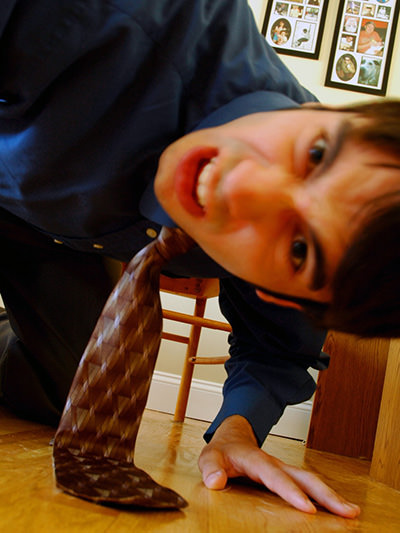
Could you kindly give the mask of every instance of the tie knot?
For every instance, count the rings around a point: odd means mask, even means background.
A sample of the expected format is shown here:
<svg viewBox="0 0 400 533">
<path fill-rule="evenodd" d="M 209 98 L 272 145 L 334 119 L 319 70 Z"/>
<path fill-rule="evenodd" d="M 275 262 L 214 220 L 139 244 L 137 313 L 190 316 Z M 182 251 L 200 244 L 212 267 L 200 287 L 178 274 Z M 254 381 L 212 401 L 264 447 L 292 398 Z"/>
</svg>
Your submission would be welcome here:
<svg viewBox="0 0 400 533">
<path fill-rule="evenodd" d="M 175 256 L 184 254 L 195 245 L 195 241 L 188 235 L 179 228 L 168 228 L 164 226 L 161 231 L 156 241 L 155 246 L 158 252 L 166 262 Z"/>
</svg>

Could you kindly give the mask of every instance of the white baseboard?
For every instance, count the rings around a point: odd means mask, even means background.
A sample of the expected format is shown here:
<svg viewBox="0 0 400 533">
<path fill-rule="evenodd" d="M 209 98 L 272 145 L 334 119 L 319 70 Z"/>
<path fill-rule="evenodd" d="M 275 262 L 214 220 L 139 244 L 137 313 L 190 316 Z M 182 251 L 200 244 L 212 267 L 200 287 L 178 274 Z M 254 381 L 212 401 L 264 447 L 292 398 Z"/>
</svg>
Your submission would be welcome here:
<svg viewBox="0 0 400 533">
<path fill-rule="evenodd" d="M 193 379 L 191 386 L 186 417 L 210 422 L 214 419 L 222 403 L 222 385 L 211 382 Z M 180 376 L 178 375 L 161 372 L 156 371 L 153 376 L 147 404 L 147 408 L 170 414 L 174 413 L 180 380 Z M 301 404 L 293 406 L 288 406 L 278 424 L 273 427 L 271 434 L 283 436 L 301 440 L 306 440 L 311 415 L 312 401 L 310 400 Z"/>
</svg>

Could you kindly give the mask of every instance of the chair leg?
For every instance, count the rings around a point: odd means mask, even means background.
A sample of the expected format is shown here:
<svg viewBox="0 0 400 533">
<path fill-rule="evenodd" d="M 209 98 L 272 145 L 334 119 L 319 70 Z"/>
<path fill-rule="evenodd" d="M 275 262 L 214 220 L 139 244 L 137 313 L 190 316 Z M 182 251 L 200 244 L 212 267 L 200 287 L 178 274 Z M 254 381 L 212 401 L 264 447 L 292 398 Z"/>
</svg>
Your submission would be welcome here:
<svg viewBox="0 0 400 533">
<path fill-rule="evenodd" d="M 185 417 L 194 367 L 194 363 L 191 362 L 191 358 L 196 356 L 201 332 L 201 326 L 192 325 L 189 338 L 189 341 L 185 357 L 181 380 L 178 395 L 174 417 L 174 422 L 183 422 Z M 206 298 L 196 298 L 194 316 L 203 317 L 204 315 L 206 303 Z"/>
</svg>

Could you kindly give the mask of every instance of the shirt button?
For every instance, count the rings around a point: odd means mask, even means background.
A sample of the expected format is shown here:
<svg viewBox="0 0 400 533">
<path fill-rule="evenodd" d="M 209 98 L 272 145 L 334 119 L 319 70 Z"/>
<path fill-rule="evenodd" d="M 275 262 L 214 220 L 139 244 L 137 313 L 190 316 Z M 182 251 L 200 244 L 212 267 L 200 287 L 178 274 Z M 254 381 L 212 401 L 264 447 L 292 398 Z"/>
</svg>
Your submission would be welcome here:
<svg viewBox="0 0 400 533">
<path fill-rule="evenodd" d="M 93 243 L 93 248 L 98 249 L 104 249 L 104 246 L 100 244 L 95 243 L 94 245 Z"/>
<path fill-rule="evenodd" d="M 153 238 L 157 237 L 157 231 L 152 228 L 148 228 L 146 231 L 146 235 L 149 237 L 155 239 Z"/>
<path fill-rule="evenodd" d="M 63 244 L 63 241 L 62 241 L 58 239 L 55 239 L 54 237 L 53 241 L 54 243 L 59 244 Z"/>
<path fill-rule="evenodd" d="M 0 94 L 0 104 L 8 105 L 11 104 L 18 103 L 19 99 L 18 95 L 14 95 L 10 93 L 6 94 L 3 92 L 4 93 Z"/>
</svg>

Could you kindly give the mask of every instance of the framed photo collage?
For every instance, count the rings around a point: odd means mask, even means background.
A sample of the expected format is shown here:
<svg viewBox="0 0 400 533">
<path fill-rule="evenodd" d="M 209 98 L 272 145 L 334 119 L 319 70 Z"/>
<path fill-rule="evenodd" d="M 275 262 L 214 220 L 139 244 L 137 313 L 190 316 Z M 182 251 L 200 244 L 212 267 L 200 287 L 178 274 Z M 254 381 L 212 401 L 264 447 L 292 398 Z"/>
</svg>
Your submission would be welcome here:
<svg viewBox="0 0 400 533">
<path fill-rule="evenodd" d="M 328 2 L 328 0 L 269 0 L 267 7 L 263 25 L 262 32 L 269 44 L 275 48 L 279 53 L 315 59 L 318 59 L 320 47 Z"/>
<path fill-rule="evenodd" d="M 325 82 L 325 86 L 354 91 L 380 95 L 386 94 L 389 71 L 399 13 L 400 0 L 339 0 L 337 15 Z M 328 0 L 268 0 L 262 31 L 267 41 L 278 53 L 318 59 L 325 22 Z"/>
</svg>

